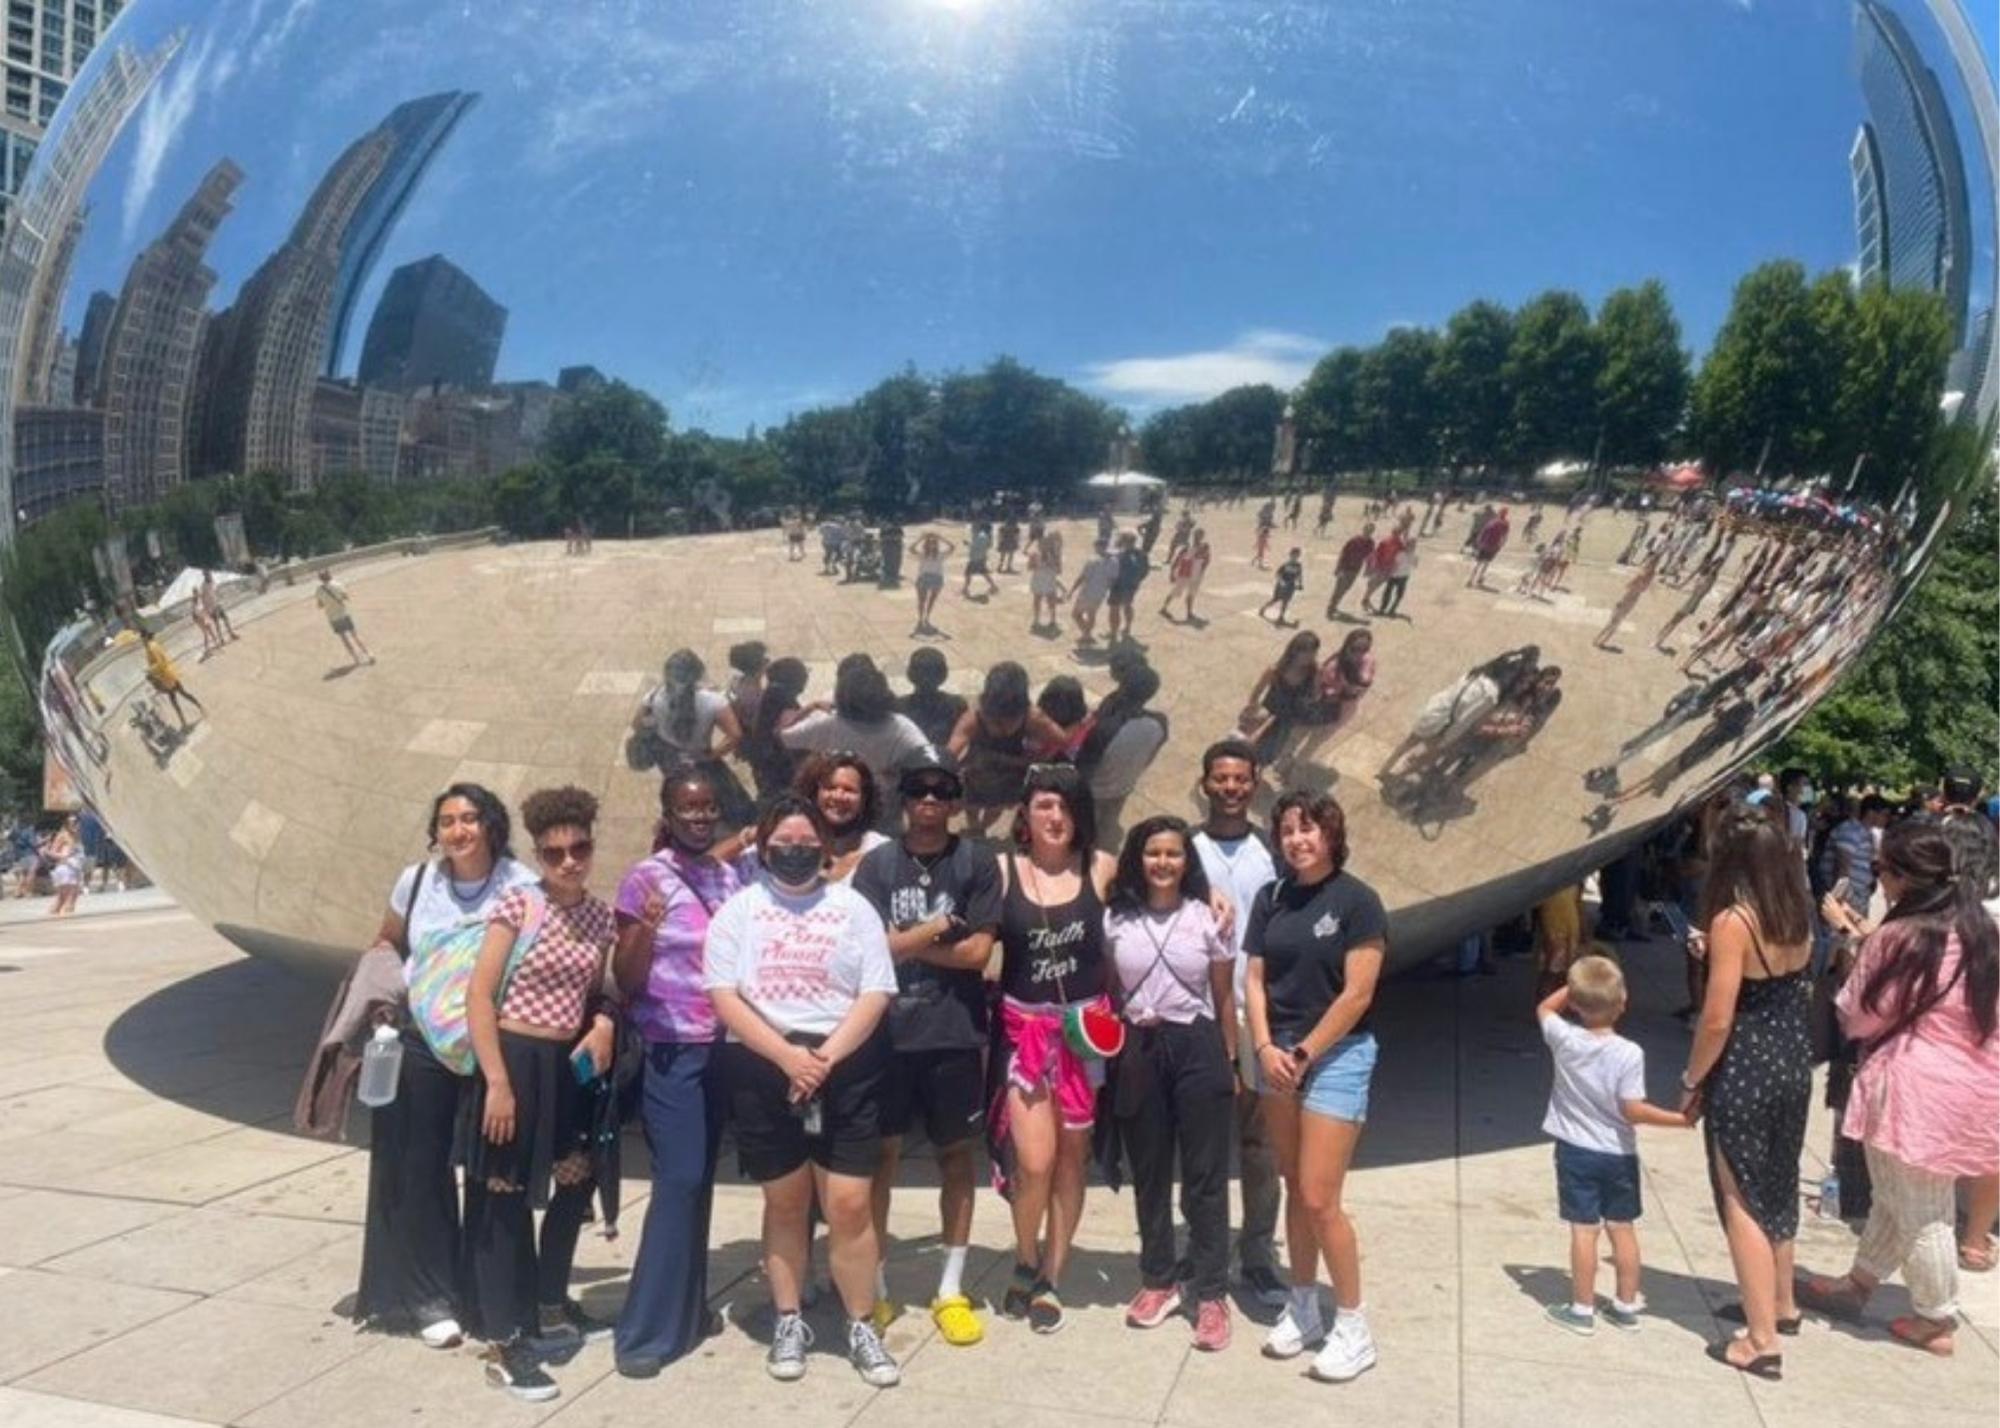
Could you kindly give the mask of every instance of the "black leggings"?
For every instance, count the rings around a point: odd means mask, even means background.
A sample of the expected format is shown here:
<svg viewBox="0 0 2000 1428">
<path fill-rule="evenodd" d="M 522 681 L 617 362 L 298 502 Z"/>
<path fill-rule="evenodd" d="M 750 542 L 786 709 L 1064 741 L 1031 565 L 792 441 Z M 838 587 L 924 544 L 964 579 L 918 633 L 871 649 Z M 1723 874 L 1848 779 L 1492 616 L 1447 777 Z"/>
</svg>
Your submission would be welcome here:
<svg viewBox="0 0 2000 1428">
<path fill-rule="evenodd" d="M 490 1189 L 468 1209 L 466 1230 L 471 1275 L 477 1294 L 480 1326 L 488 1340 L 499 1342 L 539 1332 L 538 1308 L 564 1305 L 581 1228 L 588 1217 L 594 1182 L 559 1186 L 550 1197 L 537 1242 L 532 1211 L 525 1190 L 495 1191 Z"/>
<path fill-rule="evenodd" d="M 1131 1028 L 1128 1046 L 1117 1062 L 1113 1103 L 1133 1173 L 1134 1200 L 1141 1240 L 1140 1269 L 1146 1288 L 1165 1288 L 1173 1285 L 1176 1263 L 1172 1198 L 1176 1151 L 1179 1159 L 1182 1212 L 1190 1227 L 1189 1250 L 1194 1290 L 1199 1300 L 1221 1299 L 1226 1294 L 1229 1247 L 1229 1148 L 1235 1136 L 1234 1079 L 1219 1026 L 1207 1017 L 1187 1025 L 1171 1023 Z"/>
</svg>

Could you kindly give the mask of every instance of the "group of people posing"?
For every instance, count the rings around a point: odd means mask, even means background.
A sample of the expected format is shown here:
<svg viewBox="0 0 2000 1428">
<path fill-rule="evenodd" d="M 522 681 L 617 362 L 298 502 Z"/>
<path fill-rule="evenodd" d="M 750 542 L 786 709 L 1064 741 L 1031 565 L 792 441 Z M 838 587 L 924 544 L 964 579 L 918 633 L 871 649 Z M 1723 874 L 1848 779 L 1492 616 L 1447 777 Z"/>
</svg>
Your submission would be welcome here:
<svg viewBox="0 0 2000 1428">
<path fill-rule="evenodd" d="M 1044 1335 L 1065 1327 L 1063 1289 L 1093 1153 L 1129 1167 L 1142 1251 L 1127 1323 L 1152 1330 L 1181 1315 L 1203 1351 L 1229 1344 L 1230 1160 L 1243 1161 L 1245 1216 L 1234 1244 L 1247 1291 L 1282 1311 L 1263 1348 L 1275 1359 L 1311 1353 L 1314 1376 L 1343 1382 L 1375 1363 L 1343 1181 L 1365 1119 L 1376 1050 L 1368 1015 L 1387 939 L 1381 900 L 1349 870 L 1345 818 L 1333 799 L 1292 792 L 1278 802 L 1269 838 L 1250 824 L 1259 766 L 1251 745 L 1228 739 L 1203 754 L 1204 826 L 1153 816 L 1101 851 L 1089 781 L 1068 761 L 1027 767 L 998 847 L 957 830 L 970 779 L 951 752 L 924 747 L 893 769 L 901 819 L 893 837 L 870 760 L 846 750 L 816 753 L 749 826 L 732 829 L 711 771 L 683 760 L 665 772 L 654 852 L 625 872 L 609 901 L 592 890 L 596 801 L 575 787 L 537 791 L 519 806 L 533 861 L 515 859 L 510 811 L 484 787 L 456 783 L 434 801 L 430 855 L 399 878 L 369 958 L 409 990 L 384 994 L 370 1020 L 399 1028 L 399 1084 L 373 1117 L 366 1243 L 356 1315 L 444 1348 L 476 1335 L 489 1382 L 532 1401 L 558 1393 L 546 1365 L 588 1336 L 614 1334 L 619 1372 L 647 1378 L 720 1330 L 707 1293 L 711 1210 L 725 1123 L 742 1173 L 763 1191 L 763 1267 L 774 1313 L 766 1367 L 784 1382 L 807 1372 L 813 1220 L 821 1219 L 850 1362 L 865 1383 L 886 1388 L 900 1376 L 881 1334 L 898 1313 L 885 1274 L 887 1215 L 906 1136 L 920 1130 L 937 1157 L 942 1255 L 927 1309 L 945 1343 L 970 1347 L 986 1332 L 964 1276 L 982 1149 L 1011 1206 L 1015 1245 L 999 1312 Z M 653 1187 L 617 1324 L 596 1321 L 569 1293 L 570 1267 L 595 1193 L 613 1213 L 620 1102 L 634 1101 L 651 1151 Z M 1289 1274 L 1273 1259 L 1282 1181 Z M 1189 1235 L 1185 1263 L 1175 1249 L 1175 1175 Z M 1334 1314 L 1322 1311 L 1320 1266 L 1332 1280 Z"/>
</svg>

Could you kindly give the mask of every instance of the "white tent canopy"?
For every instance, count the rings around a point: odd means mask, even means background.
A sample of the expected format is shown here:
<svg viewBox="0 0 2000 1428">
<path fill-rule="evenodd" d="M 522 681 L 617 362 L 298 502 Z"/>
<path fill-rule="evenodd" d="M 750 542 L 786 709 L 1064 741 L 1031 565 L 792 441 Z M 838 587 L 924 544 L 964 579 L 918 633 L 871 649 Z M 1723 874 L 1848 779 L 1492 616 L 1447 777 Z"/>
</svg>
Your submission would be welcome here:
<svg viewBox="0 0 2000 1428">
<path fill-rule="evenodd" d="M 141 614 L 158 614 L 191 600 L 202 582 L 205 571 L 199 568 L 187 566 L 178 574 L 153 603 L 142 608 Z M 225 585 L 242 579 L 240 575 L 224 570 L 213 571 L 218 586 Z"/>
<path fill-rule="evenodd" d="M 1157 488 L 1167 484 L 1163 479 L 1138 471 L 1123 471 L 1117 472 L 1105 471 L 1089 477 L 1085 484 L 1091 487 L 1103 489 L 1132 488 Z"/>
</svg>

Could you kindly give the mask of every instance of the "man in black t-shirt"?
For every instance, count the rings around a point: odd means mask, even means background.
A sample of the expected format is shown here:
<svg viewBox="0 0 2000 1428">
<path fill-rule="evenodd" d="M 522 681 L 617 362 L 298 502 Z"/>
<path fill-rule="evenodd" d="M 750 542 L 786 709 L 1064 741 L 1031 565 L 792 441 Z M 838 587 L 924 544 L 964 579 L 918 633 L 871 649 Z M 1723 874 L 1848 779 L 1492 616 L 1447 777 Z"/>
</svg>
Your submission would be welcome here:
<svg viewBox="0 0 2000 1428">
<path fill-rule="evenodd" d="M 931 1312 L 943 1339 L 956 1346 L 977 1343 L 984 1333 L 962 1284 L 971 1227 L 976 1169 L 974 1150 L 984 1127 L 983 1049 L 988 1035 L 983 972 L 991 955 L 1001 910 L 1001 883 L 996 855 L 950 831 L 964 792 L 958 767 L 949 754 L 925 751 L 903 766 L 898 784 L 908 828 L 901 840 L 871 850 L 857 866 L 852 885 L 883 917 L 900 987 L 887 1019 L 894 1056 L 883 1082 L 883 1155 L 874 1180 L 873 1207 L 879 1236 L 884 1234 L 903 1135 L 921 1114 L 926 1135 L 935 1149 L 941 1185 L 944 1264 Z M 876 1317 L 878 1329 L 895 1315 L 878 1269 Z"/>
</svg>

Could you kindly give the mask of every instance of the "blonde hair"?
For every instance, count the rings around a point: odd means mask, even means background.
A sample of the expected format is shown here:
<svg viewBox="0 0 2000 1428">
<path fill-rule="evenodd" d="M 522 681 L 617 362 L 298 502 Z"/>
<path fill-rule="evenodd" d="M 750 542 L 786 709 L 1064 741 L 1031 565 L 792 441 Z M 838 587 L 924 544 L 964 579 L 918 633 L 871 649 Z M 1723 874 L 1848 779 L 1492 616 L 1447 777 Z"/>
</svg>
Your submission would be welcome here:
<svg viewBox="0 0 2000 1428">
<path fill-rule="evenodd" d="M 1586 1025 L 1601 1026 L 1614 1021 L 1626 1001 L 1626 984 L 1621 968 L 1609 957 L 1594 952 L 1577 960 L 1568 970 L 1567 979 L 1570 1006 Z"/>
</svg>

